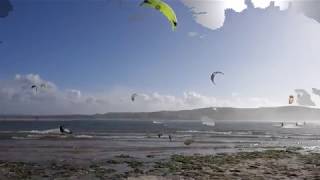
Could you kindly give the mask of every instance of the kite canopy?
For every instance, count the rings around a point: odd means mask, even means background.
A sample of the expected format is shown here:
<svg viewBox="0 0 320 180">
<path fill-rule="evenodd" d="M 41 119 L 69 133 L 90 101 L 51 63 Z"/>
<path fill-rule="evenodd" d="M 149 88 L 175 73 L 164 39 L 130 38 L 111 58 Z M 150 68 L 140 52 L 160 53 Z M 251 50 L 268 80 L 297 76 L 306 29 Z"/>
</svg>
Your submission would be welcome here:
<svg viewBox="0 0 320 180">
<path fill-rule="evenodd" d="M 37 92 L 38 87 L 36 86 L 38 85 L 33 85 L 32 84 L 31 89 L 33 89 Z"/>
<path fill-rule="evenodd" d="M 145 0 L 139 5 L 142 6 L 153 8 L 159 11 L 167 18 L 171 25 L 173 30 L 175 30 L 177 26 L 177 20 L 176 15 L 173 9 L 166 3 L 161 0 Z"/>
<path fill-rule="evenodd" d="M 294 101 L 294 97 L 295 96 L 291 95 L 289 97 L 289 104 L 292 104 Z"/>
<path fill-rule="evenodd" d="M 47 85 L 45 83 L 41 83 L 43 84 L 40 84 L 40 86 L 36 85 L 36 84 L 31 85 L 31 89 L 35 90 L 37 93 L 38 91 L 39 86 L 40 88 L 47 88 Z"/>
<path fill-rule="evenodd" d="M 215 85 L 215 81 L 213 80 L 215 80 L 215 76 L 218 74 L 220 74 L 224 75 L 224 73 L 219 71 L 214 72 L 212 73 L 210 78 L 213 84 Z"/>
<path fill-rule="evenodd" d="M 135 93 L 131 95 L 131 100 L 132 102 L 136 100 L 135 99 L 138 95 L 139 94 Z"/>
</svg>

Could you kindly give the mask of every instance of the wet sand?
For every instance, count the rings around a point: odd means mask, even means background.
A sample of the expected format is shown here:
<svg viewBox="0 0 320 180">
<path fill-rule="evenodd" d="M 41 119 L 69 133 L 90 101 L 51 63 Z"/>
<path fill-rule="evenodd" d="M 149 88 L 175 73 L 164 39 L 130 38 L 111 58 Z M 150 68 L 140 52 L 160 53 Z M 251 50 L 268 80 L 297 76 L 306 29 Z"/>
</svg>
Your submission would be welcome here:
<svg viewBox="0 0 320 180">
<path fill-rule="evenodd" d="M 320 126 L 312 125 L 294 129 L 290 128 L 281 128 L 270 123 L 225 122 L 209 128 L 199 123 L 193 123 L 185 124 L 188 122 L 167 124 L 175 128 L 182 127 L 173 132 L 163 133 L 162 137 L 158 138 L 159 128 L 171 129 L 161 125 L 145 122 L 141 122 L 139 128 L 135 127 L 140 122 L 118 122 L 124 126 L 117 127 L 114 123 L 104 122 L 97 127 L 94 121 L 94 129 L 85 130 L 80 128 L 71 135 L 61 135 L 57 129 L 46 129 L 50 124 L 44 124 L 45 127 L 37 129 L 33 127 L 25 128 L 26 124 L 22 124 L 20 129 L 11 129 L 0 132 L 0 179 L 114 179 L 145 179 L 149 180 L 156 179 L 178 179 L 257 179 L 320 179 L 320 152 L 319 141 L 320 135 L 318 130 Z M 98 127 L 102 126 L 112 128 L 118 127 L 116 131 L 99 131 Z M 154 127 L 154 131 L 141 132 Z M 85 128 L 88 122 L 82 122 Z M 17 127 L 14 122 L 11 127 Z M 173 137 L 171 142 L 168 135 Z M 128 127 L 133 128 L 128 132 Z M 191 143 L 186 143 L 189 139 Z"/>
<path fill-rule="evenodd" d="M 141 156 L 137 157 L 126 154 L 122 154 L 95 161 L 91 161 L 63 160 L 53 159 L 49 161 L 29 162 L 7 161 L 0 161 L 0 179 L 97 179 L 128 179 L 132 180 L 141 179 L 155 180 L 166 179 L 263 179 L 320 179 L 320 154 L 302 151 L 300 148 L 288 148 L 280 150 L 271 150 L 248 152 L 226 153 L 220 153 L 213 155 L 201 155 L 201 154 L 160 156 L 151 154 L 147 154 L 143 157 Z"/>
</svg>

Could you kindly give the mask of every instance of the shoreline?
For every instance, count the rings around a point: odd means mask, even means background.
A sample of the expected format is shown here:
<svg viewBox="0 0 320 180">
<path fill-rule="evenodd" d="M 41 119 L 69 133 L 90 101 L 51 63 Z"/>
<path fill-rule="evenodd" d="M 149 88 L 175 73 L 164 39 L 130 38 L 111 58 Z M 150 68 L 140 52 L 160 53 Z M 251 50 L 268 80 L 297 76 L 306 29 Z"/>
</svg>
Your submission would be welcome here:
<svg viewBox="0 0 320 180">
<path fill-rule="evenodd" d="M 128 179 L 132 180 L 141 179 L 201 179 L 305 179 L 320 179 L 320 154 L 311 152 L 302 151 L 302 148 L 294 147 L 290 147 L 282 150 L 270 150 L 247 152 L 225 153 L 220 153 L 213 155 L 204 155 L 198 154 L 188 155 L 176 154 L 165 157 L 161 157 L 147 153 L 144 157 L 136 157 L 126 154 L 117 155 L 106 159 L 96 161 L 93 159 L 86 162 L 79 163 L 75 160 L 53 160 L 45 162 L 22 162 L 4 161 L 0 160 L 0 179 L 50 179 L 54 178 L 61 179 Z"/>
</svg>

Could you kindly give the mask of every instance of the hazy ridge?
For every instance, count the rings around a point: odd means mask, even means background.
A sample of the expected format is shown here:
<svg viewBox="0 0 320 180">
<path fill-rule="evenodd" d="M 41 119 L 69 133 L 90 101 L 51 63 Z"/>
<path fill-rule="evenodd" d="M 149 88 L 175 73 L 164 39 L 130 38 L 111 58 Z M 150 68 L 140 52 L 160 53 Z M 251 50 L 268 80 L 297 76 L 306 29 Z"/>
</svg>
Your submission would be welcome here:
<svg viewBox="0 0 320 180">
<path fill-rule="evenodd" d="M 271 107 L 249 108 L 237 108 L 227 107 L 205 108 L 189 110 L 173 111 L 144 112 L 114 112 L 102 114 L 88 115 L 0 115 L 0 120 L 55 120 L 59 119 L 64 120 L 83 120 L 98 119 L 102 120 L 106 119 L 155 119 L 162 120 L 160 119 L 171 120 L 199 120 L 204 118 L 208 119 L 219 120 L 316 120 L 320 119 L 320 109 L 298 106 L 282 106 L 280 107 Z"/>
</svg>

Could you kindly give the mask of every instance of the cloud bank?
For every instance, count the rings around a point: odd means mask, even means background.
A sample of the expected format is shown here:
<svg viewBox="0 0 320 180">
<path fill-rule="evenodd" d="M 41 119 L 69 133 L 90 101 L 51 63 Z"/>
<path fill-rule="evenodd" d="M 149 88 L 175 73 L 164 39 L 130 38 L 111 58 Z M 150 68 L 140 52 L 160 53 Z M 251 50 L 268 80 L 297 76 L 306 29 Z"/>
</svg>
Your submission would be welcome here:
<svg viewBox="0 0 320 180">
<path fill-rule="evenodd" d="M 302 89 L 296 89 L 295 91 L 297 95 L 297 102 L 299 105 L 308 106 L 314 106 L 316 105 L 311 98 L 311 96 L 306 90 Z"/>
<path fill-rule="evenodd" d="M 208 28 L 213 29 L 217 29 L 223 26 L 224 21 L 225 17 L 225 10 L 227 9 L 231 9 L 237 12 L 241 12 L 242 11 L 246 8 L 245 1 L 246 0 L 233 0 L 232 2 L 228 0 L 223 0 L 219 1 L 213 0 L 205 1 L 185 0 L 181 0 L 186 6 L 190 8 L 191 11 L 196 22 Z"/>
<path fill-rule="evenodd" d="M 320 96 L 320 89 L 314 88 L 312 88 L 313 95 L 314 94 Z"/>
<path fill-rule="evenodd" d="M 275 8 L 281 11 L 288 10 L 297 13 L 301 13 L 308 17 L 320 22 L 320 0 L 286 0 L 288 1 L 280 0 L 226 0 L 209 0 L 205 1 L 187 0 L 181 0 L 184 5 L 188 7 L 193 14 L 195 21 L 203 26 L 208 28 L 214 30 L 221 28 L 224 24 L 226 18 L 226 14 L 232 11 L 238 13 L 240 13 L 245 10 L 249 10 L 252 8 L 258 8 L 262 9 L 271 8 Z"/>
<path fill-rule="evenodd" d="M 198 108 L 214 106 L 254 107 L 261 106 L 268 106 L 277 105 L 266 98 L 254 97 L 250 97 L 230 96 L 230 98 L 220 98 L 202 95 L 199 93 L 192 91 L 187 91 L 179 96 L 161 94 L 157 92 L 145 93 L 138 93 L 139 95 L 134 102 L 131 102 L 130 96 L 133 90 L 121 90 L 117 89 L 105 92 L 93 93 L 84 93 L 79 90 L 70 88 L 62 90 L 53 82 L 46 80 L 35 74 L 22 75 L 18 74 L 13 79 L 5 80 L 0 80 L 0 114 L 89 114 L 110 112 L 137 111 L 177 110 Z M 38 88 L 38 92 L 31 88 L 32 85 L 39 85 L 41 84 L 46 84 L 46 88 Z"/>
</svg>

